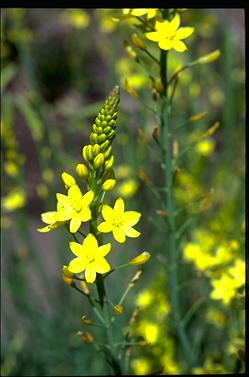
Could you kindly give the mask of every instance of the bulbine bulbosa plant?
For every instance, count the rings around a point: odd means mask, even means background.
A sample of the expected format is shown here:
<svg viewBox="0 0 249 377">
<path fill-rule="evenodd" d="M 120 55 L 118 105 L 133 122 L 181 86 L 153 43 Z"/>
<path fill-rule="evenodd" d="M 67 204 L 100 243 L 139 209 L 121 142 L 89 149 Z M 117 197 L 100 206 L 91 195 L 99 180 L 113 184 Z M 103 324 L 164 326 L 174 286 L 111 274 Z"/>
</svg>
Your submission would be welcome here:
<svg viewBox="0 0 249 377">
<path fill-rule="evenodd" d="M 82 155 L 85 163 L 78 163 L 75 170 L 78 176 L 79 184 L 74 177 L 66 172 L 62 173 L 61 177 L 67 194 L 56 193 L 57 207 L 55 211 L 44 212 L 41 216 L 42 220 L 46 225 L 37 231 L 42 232 L 49 232 L 63 225 L 72 238 L 64 251 L 73 253 L 73 258 L 68 265 L 62 266 L 62 275 L 64 282 L 81 293 L 89 303 L 96 317 L 93 319 L 83 315 L 82 320 L 84 325 L 93 328 L 101 328 L 106 334 L 106 340 L 101 344 L 91 331 L 79 331 L 78 335 L 87 343 L 92 344 L 97 351 L 102 353 L 115 374 L 127 373 L 129 368 L 130 346 L 139 343 L 130 335 L 130 327 L 133 322 L 133 316 L 121 335 L 114 330 L 116 318 L 124 312 L 123 303 L 129 291 L 140 277 L 142 270 L 137 270 L 117 303 L 113 303 L 106 289 L 106 280 L 110 274 L 125 267 L 141 265 L 147 262 L 151 255 L 146 250 L 124 264 L 113 267 L 108 260 L 109 254 L 115 247 L 111 242 L 105 243 L 104 238 L 104 233 L 112 233 L 113 238 L 119 243 L 125 243 L 127 237 L 136 238 L 140 236 L 140 232 L 133 227 L 140 221 L 141 213 L 130 210 L 126 210 L 124 201 L 122 197 L 117 198 L 113 206 L 105 201 L 105 196 L 115 187 L 116 181 L 113 167 L 115 159 L 112 149 L 112 143 L 116 133 L 116 125 L 120 95 L 118 86 L 115 85 L 95 119 L 89 139 L 90 143 L 82 148 Z"/>
</svg>

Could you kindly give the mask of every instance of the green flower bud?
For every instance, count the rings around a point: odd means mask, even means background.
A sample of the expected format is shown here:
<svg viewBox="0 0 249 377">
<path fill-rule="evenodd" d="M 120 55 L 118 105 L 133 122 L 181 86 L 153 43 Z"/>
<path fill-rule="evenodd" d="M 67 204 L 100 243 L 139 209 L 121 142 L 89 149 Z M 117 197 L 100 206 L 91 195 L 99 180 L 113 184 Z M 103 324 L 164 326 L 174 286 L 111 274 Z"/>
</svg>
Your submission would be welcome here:
<svg viewBox="0 0 249 377">
<path fill-rule="evenodd" d="M 101 143 L 105 141 L 107 137 L 105 134 L 102 134 L 98 136 L 98 142 Z"/>
<path fill-rule="evenodd" d="M 104 156 L 106 160 L 108 159 L 112 151 L 112 147 L 111 144 L 105 152 L 104 151 Z"/>
<path fill-rule="evenodd" d="M 90 136 L 90 140 L 92 144 L 94 144 L 98 143 L 98 137 L 97 133 L 91 133 Z"/>
<path fill-rule="evenodd" d="M 109 169 L 113 166 L 114 162 L 114 155 L 112 155 L 106 162 L 105 160 L 104 169 L 107 170 Z"/>
<path fill-rule="evenodd" d="M 111 131 L 111 127 L 109 126 L 108 126 L 104 128 L 103 132 L 106 134 L 107 134 Z"/>
<path fill-rule="evenodd" d="M 107 122 L 105 120 L 102 122 L 102 126 L 103 128 L 107 126 Z"/>
<path fill-rule="evenodd" d="M 97 133 L 98 135 L 102 134 L 102 127 L 98 127 L 97 129 Z"/>
<path fill-rule="evenodd" d="M 76 173 L 77 173 L 79 177 L 84 178 L 86 178 L 88 175 L 88 170 L 86 166 L 82 163 L 81 164 L 77 164 L 76 169 Z"/>
<path fill-rule="evenodd" d="M 107 140 L 102 144 L 101 143 L 100 148 L 101 152 L 104 152 L 106 150 L 108 150 L 106 149 L 110 146 L 110 142 L 111 141 Z"/>
<path fill-rule="evenodd" d="M 96 125 L 99 126 L 101 125 L 101 120 L 97 117 L 95 121 Z"/>
<path fill-rule="evenodd" d="M 112 140 L 115 136 L 115 131 L 113 130 L 112 129 L 108 136 L 108 140 L 112 141 Z"/>
<path fill-rule="evenodd" d="M 106 116 L 106 121 L 109 122 L 111 120 L 111 116 L 109 115 Z"/>
<path fill-rule="evenodd" d="M 90 162 L 93 158 L 92 147 L 93 149 L 92 145 L 88 145 L 87 148 L 86 153 L 87 157 L 87 161 L 88 161 Z"/>
<path fill-rule="evenodd" d="M 94 144 L 92 151 L 94 157 L 97 156 L 100 151 L 100 145 L 96 144 Z"/>
<path fill-rule="evenodd" d="M 103 153 L 99 153 L 94 159 L 94 165 L 96 169 L 100 168 L 104 163 L 104 157 Z"/>
<path fill-rule="evenodd" d="M 87 145 L 85 145 L 82 150 L 82 155 L 85 161 L 87 161 Z"/>
<path fill-rule="evenodd" d="M 114 188 L 116 184 L 116 180 L 114 179 L 109 179 L 107 180 L 102 184 L 102 188 L 103 190 L 109 192 L 107 191 L 111 191 Z"/>
<path fill-rule="evenodd" d="M 98 126 L 97 128 L 96 124 L 93 124 L 92 127 L 93 132 L 96 133 L 97 133 Z"/>
</svg>

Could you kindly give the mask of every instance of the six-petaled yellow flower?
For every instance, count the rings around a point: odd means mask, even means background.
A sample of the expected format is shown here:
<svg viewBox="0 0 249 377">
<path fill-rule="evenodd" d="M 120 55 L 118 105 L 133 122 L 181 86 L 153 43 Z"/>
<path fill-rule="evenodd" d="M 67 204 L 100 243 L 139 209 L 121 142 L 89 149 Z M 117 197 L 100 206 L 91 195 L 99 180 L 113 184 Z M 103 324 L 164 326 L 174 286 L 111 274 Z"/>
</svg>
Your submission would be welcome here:
<svg viewBox="0 0 249 377">
<path fill-rule="evenodd" d="M 89 208 L 89 206 L 93 200 L 94 196 L 93 191 L 89 191 L 83 196 L 80 189 L 77 185 L 72 185 L 68 191 L 68 195 L 60 194 L 62 193 L 57 193 L 56 195 L 60 208 L 56 216 L 58 221 L 64 222 L 70 220 L 70 226 L 69 228 L 71 233 L 77 232 L 80 227 L 82 222 L 90 221 L 91 217 L 91 211 Z"/>
<path fill-rule="evenodd" d="M 111 243 L 106 244 L 98 247 L 98 242 L 93 234 L 89 233 L 84 240 L 82 245 L 76 242 L 70 242 L 70 250 L 77 256 L 68 264 L 68 270 L 73 273 L 77 274 L 78 273 L 85 272 L 85 278 L 88 283 L 93 283 L 96 278 L 96 273 L 103 274 L 110 271 L 110 266 L 104 257 L 110 252 L 111 248 Z"/>
<path fill-rule="evenodd" d="M 156 21 L 155 26 L 156 31 L 145 33 L 147 38 L 153 41 L 158 42 L 160 49 L 167 50 L 174 49 L 179 52 L 184 52 L 187 48 L 185 44 L 182 40 L 188 37 L 193 33 L 194 29 L 193 27 L 180 27 L 180 17 L 177 13 L 174 18 L 170 21 L 166 20 L 162 22 Z"/>
<path fill-rule="evenodd" d="M 108 205 L 103 205 L 102 210 L 102 215 L 105 221 L 101 223 L 97 226 L 98 231 L 105 233 L 112 232 L 114 237 L 117 242 L 122 243 L 126 241 L 126 236 L 134 238 L 138 237 L 141 233 L 131 227 L 138 223 L 141 216 L 141 213 L 134 211 L 125 211 L 125 207 L 123 199 L 120 196 L 116 201 L 113 209 Z"/>
</svg>

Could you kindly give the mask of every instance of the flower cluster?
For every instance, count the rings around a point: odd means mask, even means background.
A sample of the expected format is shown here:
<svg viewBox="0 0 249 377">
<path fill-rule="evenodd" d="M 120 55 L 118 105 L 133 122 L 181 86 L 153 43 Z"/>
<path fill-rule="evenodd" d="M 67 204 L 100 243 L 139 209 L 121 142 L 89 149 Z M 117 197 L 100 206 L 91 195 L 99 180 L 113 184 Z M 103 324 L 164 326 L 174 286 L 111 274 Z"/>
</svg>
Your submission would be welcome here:
<svg viewBox="0 0 249 377">
<path fill-rule="evenodd" d="M 135 211 L 125 211 L 125 203 L 121 196 L 116 201 L 113 208 L 108 204 L 103 202 L 104 197 L 106 192 L 111 191 L 115 186 L 116 182 L 114 172 L 112 168 L 114 161 L 114 156 L 112 152 L 112 142 L 115 136 L 116 122 L 118 112 L 119 96 L 119 87 L 115 86 L 111 92 L 97 116 L 92 126 L 92 131 L 89 138 L 91 143 L 84 146 L 82 152 L 83 158 L 88 165 L 81 163 L 77 164 L 76 169 L 77 175 L 82 178 L 87 186 L 87 191 L 83 194 L 75 178 L 70 174 L 63 172 L 61 176 L 67 194 L 59 193 L 56 194 L 57 202 L 57 207 L 56 211 L 45 212 L 41 216 L 42 221 L 46 224 L 43 228 L 38 228 L 38 232 L 48 232 L 61 226 L 65 225 L 68 231 L 73 235 L 76 242 L 69 242 L 70 249 L 76 257 L 69 264 L 66 268 L 69 274 L 85 273 L 85 280 L 89 283 L 93 283 L 96 279 L 97 274 L 104 274 L 110 271 L 111 268 L 105 257 L 111 251 L 111 243 L 103 244 L 102 241 L 101 233 L 105 233 L 112 232 L 115 240 L 120 243 L 124 243 L 127 237 L 136 238 L 141 234 L 132 227 L 137 224 L 142 214 Z M 134 265 L 144 263 L 149 259 L 149 253 L 144 252 L 134 264 L 131 260 L 127 265 Z M 88 223 L 89 227 L 89 232 L 87 235 L 81 231 L 82 223 Z M 77 240 L 76 233 L 85 236 L 80 244 Z M 98 217 L 101 213 L 104 221 L 98 223 Z M 71 284 L 71 275 L 69 278 Z"/>
</svg>

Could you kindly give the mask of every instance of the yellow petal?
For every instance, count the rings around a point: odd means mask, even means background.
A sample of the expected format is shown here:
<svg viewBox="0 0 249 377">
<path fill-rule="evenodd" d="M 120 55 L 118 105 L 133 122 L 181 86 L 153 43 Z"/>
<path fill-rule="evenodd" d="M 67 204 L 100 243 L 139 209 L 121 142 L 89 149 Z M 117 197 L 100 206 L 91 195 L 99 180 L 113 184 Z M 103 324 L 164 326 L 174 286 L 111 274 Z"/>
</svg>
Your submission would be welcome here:
<svg viewBox="0 0 249 377">
<path fill-rule="evenodd" d="M 98 248 L 98 255 L 102 257 L 103 257 L 109 253 L 111 249 L 111 243 L 109 243 L 104 245 L 103 245 Z"/>
<path fill-rule="evenodd" d="M 85 270 L 85 278 L 88 283 L 93 283 L 95 281 L 96 277 L 96 273 L 94 269 L 89 269 L 89 268 Z"/>
<path fill-rule="evenodd" d="M 65 172 L 63 172 L 61 176 L 62 179 L 64 183 L 66 188 L 68 188 L 75 184 L 76 184 L 76 182 L 73 176 Z"/>
<path fill-rule="evenodd" d="M 157 8 L 153 9 L 155 8 L 151 8 L 150 10 L 149 8 L 147 15 L 147 19 L 151 19 L 151 18 L 155 17 L 157 10 Z"/>
<path fill-rule="evenodd" d="M 56 213 L 56 211 L 50 211 L 48 212 L 42 213 L 41 216 L 42 221 L 47 224 L 51 224 L 55 222 L 56 221 L 55 217 Z"/>
<path fill-rule="evenodd" d="M 104 220 L 109 221 L 107 220 L 112 220 L 114 216 L 113 209 L 109 206 L 107 205 L 103 205 L 102 210 L 102 215 L 104 219 Z"/>
<path fill-rule="evenodd" d="M 81 204 L 82 200 L 82 194 L 80 188 L 76 185 L 74 185 L 69 188 L 68 193 L 69 202 L 80 202 Z"/>
<path fill-rule="evenodd" d="M 88 250 L 96 250 L 98 248 L 98 244 L 97 240 L 93 234 L 91 233 L 89 233 L 85 239 L 83 243 L 83 246 L 87 253 L 88 252 L 90 251 Z"/>
<path fill-rule="evenodd" d="M 142 214 L 136 211 L 126 211 L 123 215 L 123 223 L 126 225 L 130 226 L 134 226 L 139 220 Z"/>
<path fill-rule="evenodd" d="M 79 216 L 76 216 L 72 217 L 72 218 L 70 222 L 70 232 L 73 233 L 77 232 L 77 231 L 81 225 L 81 220 L 77 217 Z"/>
<path fill-rule="evenodd" d="M 123 230 L 117 227 L 113 227 L 113 235 L 115 240 L 120 243 L 124 243 L 126 239 L 125 234 Z"/>
<path fill-rule="evenodd" d="M 96 271 L 97 272 L 102 274 L 107 272 L 110 271 L 110 267 L 109 263 L 104 259 L 106 258 L 98 258 L 95 263 L 94 266 L 94 267 Z"/>
<path fill-rule="evenodd" d="M 114 206 L 114 210 L 119 214 L 122 214 L 124 211 L 125 207 L 123 199 L 120 196 L 116 201 Z"/>
<path fill-rule="evenodd" d="M 156 21 L 155 28 L 158 32 L 160 35 L 160 37 L 163 37 L 166 33 L 166 37 L 168 35 L 169 31 L 169 25 L 170 25 L 169 21 L 166 20 L 162 22 Z"/>
<path fill-rule="evenodd" d="M 79 217 L 82 222 L 85 222 L 91 219 L 92 218 L 91 211 L 88 207 L 83 207 L 79 214 Z"/>
<path fill-rule="evenodd" d="M 103 222 L 99 224 L 97 228 L 98 230 L 99 231 L 103 233 L 107 233 L 112 231 L 113 227 L 111 223 L 109 222 Z"/>
<path fill-rule="evenodd" d="M 135 229 L 131 227 L 127 227 L 123 226 L 122 228 L 126 236 L 133 238 L 137 238 L 141 233 L 136 230 Z"/>
<path fill-rule="evenodd" d="M 82 259 L 78 258 L 74 258 L 69 264 L 68 266 L 68 270 L 73 273 L 79 273 L 84 271 L 85 269 L 84 263 L 83 263 Z"/>
<path fill-rule="evenodd" d="M 68 206 L 69 204 L 69 200 L 68 196 L 65 195 L 60 193 L 58 193 L 57 192 L 56 197 L 58 201 L 58 202 L 64 206 Z"/>
<path fill-rule="evenodd" d="M 82 245 L 76 242 L 70 242 L 69 246 L 70 246 L 71 251 L 77 256 L 80 256 L 82 253 Z"/>
<path fill-rule="evenodd" d="M 145 8 L 140 8 L 136 9 L 132 9 L 132 11 L 130 13 L 134 16 L 139 16 L 137 17 L 145 15 L 147 13 L 147 9 Z"/>
<path fill-rule="evenodd" d="M 178 13 L 176 13 L 176 14 L 172 20 L 173 21 L 170 21 L 169 25 L 169 29 L 171 33 L 173 33 L 179 28 L 180 24 L 180 17 Z"/>
<path fill-rule="evenodd" d="M 166 50 L 170 50 L 173 46 L 173 41 L 169 39 L 161 39 L 158 44 L 161 49 Z"/>
<path fill-rule="evenodd" d="M 159 41 L 160 38 L 160 34 L 157 32 L 149 32 L 145 33 L 146 38 L 152 41 L 156 41 L 155 42 Z"/>
<path fill-rule="evenodd" d="M 62 209 L 57 212 L 57 219 L 58 221 L 62 221 L 63 222 L 68 220 L 71 219 L 74 213 L 71 209 Z"/>
<path fill-rule="evenodd" d="M 176 31 L 175 36 L 176 39 L 184 39 L 188 37 L 194 32 L 194 28 L 192 27 L 180 27 L 182 28 L 178 28 L 180 29 Z"/>
<path fill-rule="evenodd" d="M 183 52 L 188 49 L 187 48 L 186 46 L 182 41 L 178 40 L 173 42 L 173 47 L 176 51 L 181 52 Z"/>
<path fill-rule="evenodd" d="M 41 228 L 37 228 L 37 231 L 43 233 L 44 232 L 48 232 L 52 229 L 51 228 L 49 225 Z"/>
<path fill-rule="evenodd" d="M 94 192 L 91 190 L 89 191 L 85 194 L 84 194 L 82 199 L 83 203 L 83 205 L 87 207 L 88 206 L 90 205 L 93 200 L 94 196 Z"/>
</svg>

